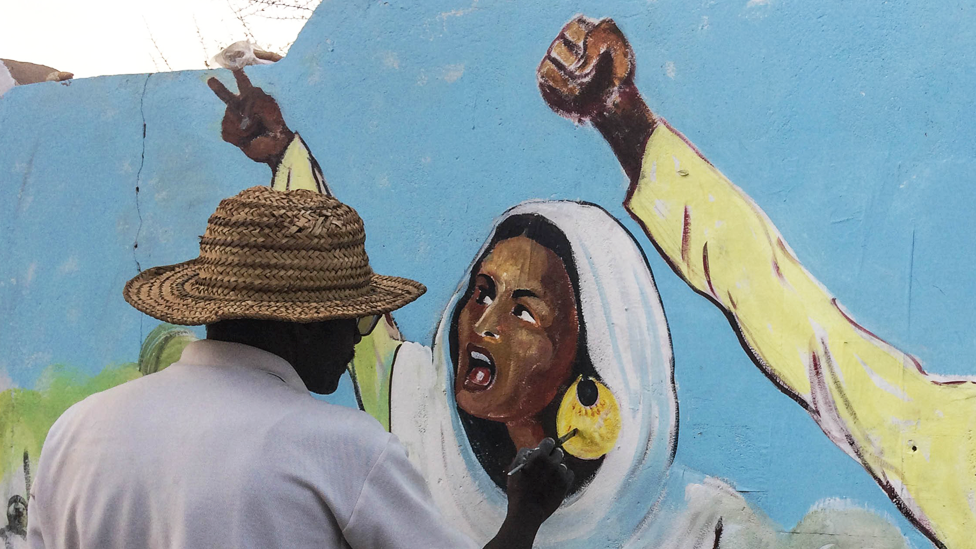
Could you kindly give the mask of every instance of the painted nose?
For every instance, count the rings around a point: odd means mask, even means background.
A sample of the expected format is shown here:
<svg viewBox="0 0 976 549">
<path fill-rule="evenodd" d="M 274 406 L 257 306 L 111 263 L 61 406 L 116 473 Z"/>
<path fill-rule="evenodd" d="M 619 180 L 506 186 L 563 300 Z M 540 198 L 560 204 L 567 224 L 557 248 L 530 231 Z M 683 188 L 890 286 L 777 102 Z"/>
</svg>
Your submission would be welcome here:
<svg viewBox="0 0 976 549">
<path fill-rule="evenodd" d="M 478 321 L 475 327 L 476 332 L 485 338 L 498 339 L 498 333 L 497 329 L 498 321 L 496 307 L 490 305 Z"/>
</svg>

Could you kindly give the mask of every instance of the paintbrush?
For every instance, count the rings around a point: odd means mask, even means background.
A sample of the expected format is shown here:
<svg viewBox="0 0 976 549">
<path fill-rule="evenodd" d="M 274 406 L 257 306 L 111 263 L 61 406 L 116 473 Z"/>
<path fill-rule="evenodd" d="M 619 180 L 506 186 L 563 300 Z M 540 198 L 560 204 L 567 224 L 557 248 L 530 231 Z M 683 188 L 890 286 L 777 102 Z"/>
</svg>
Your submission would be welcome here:
<svg viewBox="0 0 976 549">
<path fill-rule="evenodd" d="M 573 428 L 572 430 L 557 439 L 554 449 L 559 448 L 567 441 L 572 438 L 578 434 L 578 428 Z M 528 462 L 527 461 L 523 461 L 517 465 L 510 470 L 506 475 L 511 476 L 523 468 Z"/>
</svg>

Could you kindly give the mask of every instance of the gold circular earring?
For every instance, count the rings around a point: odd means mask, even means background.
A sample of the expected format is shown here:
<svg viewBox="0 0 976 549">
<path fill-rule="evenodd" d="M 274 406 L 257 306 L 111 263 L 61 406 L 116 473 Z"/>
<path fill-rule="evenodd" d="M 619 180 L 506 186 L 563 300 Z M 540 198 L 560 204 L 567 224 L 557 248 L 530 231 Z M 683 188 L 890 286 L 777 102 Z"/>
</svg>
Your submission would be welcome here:
<svg viewBox="0 0 976 549">
<path fill-rule="evenodd" d="M 563 447 L 566 452 L 580 459 L 593 460 L 604 456 L 614 447 L 621 428 L 621 416 L 618 403 L 609 388 L 601 382 L 593 378 L 581 376 L 567 389 L 557 412 L 556 421 L 557 434 L 564 435 L 577 428 L 579 433 L 565 442 Z"/>
</svg>

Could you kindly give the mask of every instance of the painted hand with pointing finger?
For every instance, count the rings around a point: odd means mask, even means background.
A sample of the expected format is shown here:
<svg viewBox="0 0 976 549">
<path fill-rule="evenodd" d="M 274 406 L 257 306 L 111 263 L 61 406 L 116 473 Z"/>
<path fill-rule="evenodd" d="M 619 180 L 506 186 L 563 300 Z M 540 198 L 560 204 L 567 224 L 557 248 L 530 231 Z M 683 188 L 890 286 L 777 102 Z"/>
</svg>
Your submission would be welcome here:
<svg viewBox="0 0 976 549">
<path fill-rule="evenodd" d="M 274 170 L 288 146 L 294 138 L 294 133 L 289 129 L 275 100 L 261 89 L 253 85 L 242 69 L 232 71 L 238 86 L 238 95 L 232 92 L 216 78 L 210 78 L 207 83 L 213 91 L 227 106 L 222 123 L 222 138 L 227 142 L 238 147 L 252 160 L 267 164 Z"/>
</svg>

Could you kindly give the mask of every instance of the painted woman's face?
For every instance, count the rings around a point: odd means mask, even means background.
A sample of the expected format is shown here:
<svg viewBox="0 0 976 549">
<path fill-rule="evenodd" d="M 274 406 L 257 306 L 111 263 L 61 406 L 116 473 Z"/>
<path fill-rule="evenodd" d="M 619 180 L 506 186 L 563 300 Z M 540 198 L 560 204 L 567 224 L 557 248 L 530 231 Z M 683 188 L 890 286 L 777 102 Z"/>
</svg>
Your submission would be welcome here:
<svg viewBox="0 0 976 549">
<path fill-rule="evenodd" d="M 504 422 L 508 422 L 537 415 L 554 399 L 559 389 L 569 381 L 576 353 L 579 334 L 577 307 L 570 278 L 562 261 L 553 251 L 523 235 L 498 242 L 473 274 L 474 291 L 458 315 L 458 357 L 455 384 L 456 400 L 461 408 L 476 417 Z"/>
</svg>

